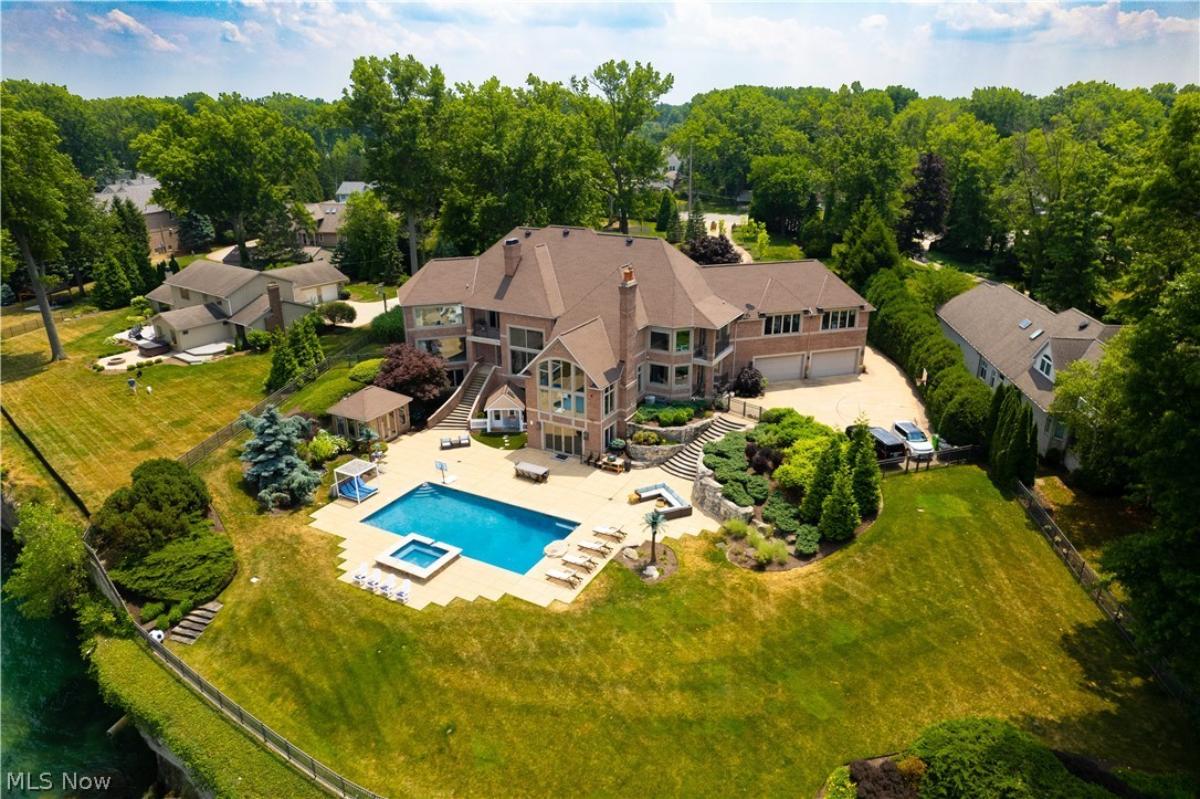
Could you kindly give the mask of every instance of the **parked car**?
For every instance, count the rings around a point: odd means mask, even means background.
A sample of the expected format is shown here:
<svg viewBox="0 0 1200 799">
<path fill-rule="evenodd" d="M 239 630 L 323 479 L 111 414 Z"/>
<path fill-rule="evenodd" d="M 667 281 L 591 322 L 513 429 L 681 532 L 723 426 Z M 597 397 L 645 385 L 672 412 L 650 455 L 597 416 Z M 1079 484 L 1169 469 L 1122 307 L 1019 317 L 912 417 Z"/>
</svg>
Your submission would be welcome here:
<svg viewBox="0 0 1200 799">
<path fill-rule="evenodd" d="M 867 428 L 873 443 L 876 456 L 878 460 L 885 460 L 903 457 L 906 452 L 905 444 L 903 440 L 893 433 L 882 427 L 871 426 Z M 854 434 L 855 426 L 848 426 L 845 432 L 851 438 Z"/>
<path fill-rule="evenodd" d="M 893 428 L 894 432 L 902 439 L 910 456 L 918 459 L 931 457 L 934 450 L 931 442 L 928 437 L 913 421 L 894 421 Z"/>
</svg>

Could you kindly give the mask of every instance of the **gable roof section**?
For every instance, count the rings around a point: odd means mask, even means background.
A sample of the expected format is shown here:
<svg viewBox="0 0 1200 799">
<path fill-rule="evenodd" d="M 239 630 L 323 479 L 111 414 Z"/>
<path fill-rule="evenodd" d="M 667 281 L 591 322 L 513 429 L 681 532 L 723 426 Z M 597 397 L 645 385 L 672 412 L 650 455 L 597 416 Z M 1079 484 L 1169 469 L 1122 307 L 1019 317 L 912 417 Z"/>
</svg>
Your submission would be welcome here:
<svg viewBox="0 0 1200 799">
<path fill-rule="evenodd" d="M 288 281 L 299 287 L 305 287 L 340 282 L 349 282 L 349 278 L 329 262 L 322 260 L 316 260 L 311 262 L 269 270 L 263 273 L 269 277 L 281 279 Z"/>
<path fill-rule="evenodd" d="M 492 394 L 485 403 L 485 410 L 517 410 L 524 411 L 526 407 L 525 403 L 520 399 L 508 384 L 504 384 Z"/>
<path fill-rule="evenodd" d="M 339 401 L 327 410 L 328 414 L 362 422 L 370 422 L 385 414 L 408 405 L 413 400 L 409 396 L 371 385 L 364 388 Z"/>
<path fill-rule="evenodd" d="M 228 317 L 218 305 L 211 303 L 206 303 L 165 311 L 154 316 L 151 321 L 160 320 L 177 330 L 187 330 L 225 321 Z"/>
<path fill-rule="evenodd" d="M 167 276 L 165 283 L 185 289 L 223 298 L 227 297 L 260 274 L 258 271 L 238 266 L 202 259 L 193 262 L 177 273 Z"/>
<path fill-rule="evenodd" d="M 866 300 L 815 258 L 800 261 L 739 264 L 700 267 L 699 272 L 713 292 L 741 311 L 756 311 L 761 314 L 790 313 L 838 308 L 857 308 L 873 310 Z"/>
<path fill-rule="evenodd" d="M 1119 326 L 1105 324 L 1074 308 L 1056 312 L 1007 285 L 984 281 L 943 304 L 936 312 L 939 319 L 961 337 L 1008 380 L 1014 384 L 1041 409 L 1048 410 L 1054 398 L 1053 382 L 1036 369 L 1036 358 L 1048 346 L 1057 372 L 1078 359 L 1098 360 L 1103 351 L 1103 343 L 1119 330 Z M 1029 324 L 1022 329 L 1022 320 L 1029 320 Z M 1041 335 L 1030 337 L 1040 329 Z"/>
</svg>

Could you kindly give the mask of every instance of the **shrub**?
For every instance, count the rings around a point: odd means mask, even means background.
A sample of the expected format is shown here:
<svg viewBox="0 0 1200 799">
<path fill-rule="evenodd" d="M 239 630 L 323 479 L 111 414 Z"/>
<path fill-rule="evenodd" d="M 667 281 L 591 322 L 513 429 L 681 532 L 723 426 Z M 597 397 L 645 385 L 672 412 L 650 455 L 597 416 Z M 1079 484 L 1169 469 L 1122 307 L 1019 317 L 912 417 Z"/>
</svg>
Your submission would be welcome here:
<svg viewBox="0 0 1200 799">
<path fill-rule="evenodd" d="M 450 388 L 450 381 L 446 371 L 446 361 L 440 357 L 408 344 L 396 344 L 386 348 L 384 361 L 374 382 L 376 386 L 405 394 L 418 400 L 435 400 Z"/>
<path fill-rule="evenodd" d="M 246 343 L 248 348 L 252 351 L 258 353 L 263 353 L 270 349 L 272 338 L 271 334 L 262 330 L 252 329 L 246 332 Z"/>
<path fill-rule="evenodd" d="M 142 623 L 146 623 L 155 619 L 164 612 L 165 606 L 163 602 L 157 601 L 152 601 L 143 605 L 140 614 L 140 619 Z"/>
<path fill-rule="evenodd" d="M 848 470 L 844 468 L 837 474 L 832 488 L 822 505 L 818 528 L 823 539 L 835 541 L 842 541 L 850 539 L 861 520 L 858 508 L 853 496 L 852 481 Z"/>
<path fill-rule="evenodd" d="M 776 530 L 784 534 L 790 534 L 796 532 L 800 525 L 798 507 L 793 503 L 788 501 L 780 491 L 774 491 L 767 499 L 763 507 L 762 516 L 764 520 L 774 525 Z"/>
<path fill-rule="evenodd" d="M 777 538 L 766 539 L 760 536 L 755 546 L 755 560 L 761 567 L 772 563 L 783 564 L 787 562 L 788 556 L 787 544 L 782 540 Z"/>
<path fill-rule="evenodd" d="M 889 758 L 875 764 L 865 760 L 855 761 L 849 765 L 851 778 L 856 786 L 857 795 L 866 799 L 917 799 L 917 792 L 902 775 L 894 761 Z"/>
<path fill-rule="evenodd" d="M 766 478 L 756 474 L 745 474 L 741 476 L 741 482 L 755 505 L 761 504 L 767 500 L 769 494 L 770 488 L 769 482 Z"/>
<path fill-rule="evenodd" d="M 381 367 L 384 362 L 384 358 L 373 358 L 364 360 L 356 364 L 349 370 L 348 377 L 352 381 L 368 385 L 372 384 L 378 375 Z"/>
<path fill-rule="evenodd" d="M 752 498 L 742 483 L 735 481 L 731 481 L 724 484 L 722 488 L 722 496 L 740 507 L 747 507 L 755 504 Z"/>
<path fill-rule="evenodd" d="M 750 398 L 762 396 L 766 385 L 766 381 L 762 374 L 751 365 L 746 365 L 737 375 L 731 387 L 735 395 L 742 398 Z"/>
<path fill-rule="evenodd" d="M 338 299 L 344 301 L 352 299 L 352 293 L 347 289 L 343 288 L 338 290 Z"/>
<path fill-rule="evenodd" d="M 370 339 L 376 343 L 397 344 L 405 341 L 405 330 L 403 312 L 402 307 L 397 307 L 377 316 L 371 321 L 369 335 Z"/>
<path fill-rule="evenodd" d="M 774 471 L 773 477 L 780 489 L 792 496 L 802 496 L 807 480 L 812 474 L 806 474 L 804 469 L 798 464 L 790 463 L 784 463 Z"/>
<path fill-rule="evenodd" d="M 228 538 L 222 535 L 207 533 L 176 540 L 150 554 L 134 565 L 111 570 L 110 574 L 116 583 L 138 596 L 176 602 L 187 600 L 203 602 L 215 597 L 231 579 L 236 569 L 234 553 Z"/>
<path fill-rule="evenodd" d="M 630 437 L 630 441 L 635 445 L 650 446 L 655 446 L 669 443 L 663 436 L 653 431 L 637 431 Z"/>
<path fill-rule="evenodd" d="M 810 525 L 800 525 L 796 531 L 796 539 L 795 544 L 796 554 L 801 557 L 809 557 L 819 552 L 820 533 L 817 527 Z"/>
<path fill-rule="evenodd" d="M 620 452 L 626 449 L 626 443 L 623 439 L 615 438 L 609 442 L 608 449 L 614 452 Z"/>
<path fill-rule="evenodd" d="M 685 425 L 693 419 L 695 412 L 693 408 L 687 407 L 674 407 L 663 412 L 658 416 L 658 421 L 661 426 L 668 427 L 681 426 Z"/>
<path fill-rule="evenodd" d="M 749 526 L 746 521 L 738 518 L 734 518 L 725 521 L 721 526 L 726 536 L 735 539 L 745 539 L 749 530 Z"/>
<path fill-rule="evenodd" d="M 357 317 L 357 313 L 354 307 L 341 300 L 322 303 L 317 309 L 317 314 L 331 325 L 354 323 Z"/>
<path fill-rule="evenodd" d="M 167 615 L 167 621 L 170 626 L 175 626 L 182 620 L 185 615 L 190 612 L 192 606 L 189 601 L 184 601 L 173 606 Z"/>
<path fill-rule="evenodd" d="M 833 486 L 843 464 L 841 439 L 831 438 L 826 444 L 807 487 L 800 508 L 800 515 L 803 520 L 809 522 L 817 522 L 823 514 L 823 505 Z"/>
<path fill-rule="evenodd" d="M 298 505 L 309 501 L 320 482 L 321 477 L 304 463 L 296 453 L 297 446 L 307 434 L 311 426 L 307 419 L 300 417 L 283 417 L 274 406 L 269 406 L 258 418 L 244 412 L 241 417 L 243 423 L 254 435 L 244 446 L 239 460 L 248 465 L 244 479 L 256 490 L 261 505 L 268 510 L 283 505 Z"/>
<path fill-rule="evenodd" d="M 344 438 L 330 434 L 328 431 L 322 430 L 307 444 L 307 458 L 310 463 L 317 464 L 323 463 L 333 458 L 339 454 L 350 450 L 350 443 Z"/>
<path fill-rule="evenodd" d="M 924 777 L 927 768 L 925 762 L 918 757 L 910 755 L 899 759 L 896 764 L 899 771 L 909 785 L 915 788 L 919 787 Z"/>
<path fill-rule="evenodd" d="M 824 799 L 857 799 L 857 790 L 851 781 L 848 767 L 842 766 L 834 770 L 827 779 L 824 786 Z"/>
<path fill-rule="evenodd" d="M 160 548 L 171 541 L 208 528 L 204 516 L 211 498 L 202 480 L 180 463 L 168 459 L 152 459 L 141 464 L 133 471 L 131 485 L 115 490 L 92 519 L 98 548 L 114 566 L 122 566 Z"/>
</svg>

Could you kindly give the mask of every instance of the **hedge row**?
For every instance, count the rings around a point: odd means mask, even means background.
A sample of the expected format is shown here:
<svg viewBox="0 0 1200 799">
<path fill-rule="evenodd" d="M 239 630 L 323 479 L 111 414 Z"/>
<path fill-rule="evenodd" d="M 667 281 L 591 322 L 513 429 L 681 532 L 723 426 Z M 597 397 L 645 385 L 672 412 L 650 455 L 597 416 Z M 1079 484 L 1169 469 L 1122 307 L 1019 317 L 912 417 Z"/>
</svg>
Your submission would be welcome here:
<svg viewBox="0 0 1200 799">
<path fill-rule="evenodd" d="M 984 432 L 992 391 L 965 369 L 960 349 L 944 335 L 933 310 L 914 296 L 895 269 L 885 269 L 875 275 L 867 286 L 867 299 L 876 307 L 868 333 L 871 343 L 892 358 L 914 380 L 926 374 L 926 383 L 921 389 L 932 428 L 946 440 L 959 445 L 984 443 Z"/>
</svg>

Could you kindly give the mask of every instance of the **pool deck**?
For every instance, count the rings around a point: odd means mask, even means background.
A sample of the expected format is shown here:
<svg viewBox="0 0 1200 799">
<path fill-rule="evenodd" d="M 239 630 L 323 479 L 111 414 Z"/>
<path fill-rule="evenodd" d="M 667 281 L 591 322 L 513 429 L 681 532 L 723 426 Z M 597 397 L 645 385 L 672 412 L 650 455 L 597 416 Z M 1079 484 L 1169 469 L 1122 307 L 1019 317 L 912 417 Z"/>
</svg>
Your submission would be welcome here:
<svg viewBox="0 0 1200 799">
<path fill-rule="evenodd" d="M 363 519 L 423 482 L 441 482 L 434 461 L 446 462 L 455 488 L 491 499 L 578 521 L 580 526 L 566 538 L 572 553 L 579 553 L 578 541 L 595 538 L 610 544 L 613 552 L 604 558 L 587 552 L 602 563 L 589 574 L 564 565 L 560 559 L 543 557 L 525 576 L 462 555 L 424 582 L 414 578 L 408 607 L 419 610 L 431 604 L 444 606 L 454 600 L 498 599 L 506 594 L 546 607 L 556 601 L 571 602 L 625 546 L 637 546 L 650 538 L 643 528 L 643 516 L 655 506 L 651 501 L 630 505 L 627 498 L 638 487 L 664 482 L 676 489 L 684 498 L 690 498 L 692 485 L 655 467 L 614 474 L 580 464 L 576 459 L 561 462 L 545 451 L 529 449 L 505 451 L 473 441 L 470 447 L 445 451 L 439 450 L 442 429 L 405 435 L 390 444 L 379 476 L 367 482 L 380 491 L 359 505 L 345 500 L 334 500 L 313 513 L 312 527 L 340 537 L 339 579 L 351 584 L 353 571 L 364 561 L 376 568 L 375 558 L 398 542 L 400 536 L 363 523 Z M 675 538 L 718 527 L 719 523 L 696 509 L 691 516 L 667 521 L 664 537 Z M 551 477 L 545 484 L 514 477 L 514 464 L 522 460 L 549 468 Z M 575 571 L 584 579 L 574 588 L 545 578 L 548 569 Z M 594 526 L 622 527 L 629 536 L 621 544 L 592 532 Z M 396 571 L 398 581 L 406 576 Z"/>
</svg>

